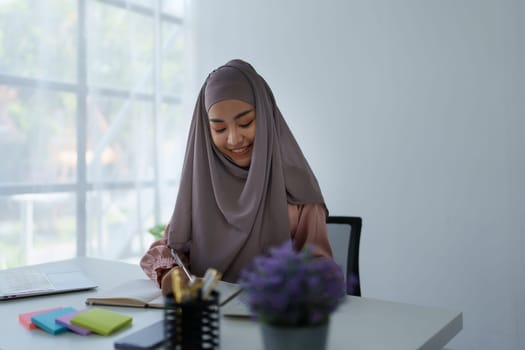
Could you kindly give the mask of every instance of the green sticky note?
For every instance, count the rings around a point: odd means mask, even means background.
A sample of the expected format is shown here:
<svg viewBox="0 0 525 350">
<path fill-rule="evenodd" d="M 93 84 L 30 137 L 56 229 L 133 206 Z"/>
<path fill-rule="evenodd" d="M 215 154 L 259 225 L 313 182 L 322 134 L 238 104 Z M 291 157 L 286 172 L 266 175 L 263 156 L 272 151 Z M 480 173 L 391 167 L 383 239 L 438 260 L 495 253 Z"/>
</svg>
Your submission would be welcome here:
<svg viewBox="0 0 525 350">
<path fill-rule="evenodd" d="M 86 328 L 97 334 L 104 335 L 109 335 L 118 330 L 131 324 L 132 322 L 132 317 L 116 312 L 100 308 L 92 308 L 87 311 L 82 312 L 71 318 L 70 322 L 74 325 Z"/>
</svg>

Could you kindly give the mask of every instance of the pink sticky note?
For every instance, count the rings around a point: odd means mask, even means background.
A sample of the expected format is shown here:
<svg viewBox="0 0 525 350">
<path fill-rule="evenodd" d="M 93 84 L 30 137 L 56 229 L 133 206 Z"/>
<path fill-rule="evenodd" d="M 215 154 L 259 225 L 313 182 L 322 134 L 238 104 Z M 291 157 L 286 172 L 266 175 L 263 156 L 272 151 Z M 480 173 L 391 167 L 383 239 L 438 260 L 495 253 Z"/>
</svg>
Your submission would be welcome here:
<svg viewBox="0 0 525 350">
<path fill-rule="evenodd" d="M 35 311 L 26 313 L 19 314 L 19 321 L 25 328 L 30 329 L 36 329 L 37 327 L 36 325 L 32 323 L 31 318 L 36 315 L 56 310 L 61 309 L 61 307 L 55 307 L 57 308 L 52 308 L 48 309 Z"/>
</svg>

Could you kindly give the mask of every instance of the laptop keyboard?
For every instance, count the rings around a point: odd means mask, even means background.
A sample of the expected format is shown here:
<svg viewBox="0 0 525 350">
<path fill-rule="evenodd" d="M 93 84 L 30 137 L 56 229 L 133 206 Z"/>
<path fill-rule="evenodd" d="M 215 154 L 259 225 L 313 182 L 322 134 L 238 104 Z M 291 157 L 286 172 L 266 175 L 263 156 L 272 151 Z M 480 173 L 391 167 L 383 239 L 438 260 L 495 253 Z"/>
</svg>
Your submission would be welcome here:
<svg viewBox="0 0 525 350">
<path fill-rule="evenodd" d="M 21 293 L 35 291 L 42 291 L 53 290 L 54 286 L 49 280 L 46 274 L 36 270 L 29 270 L 23 269 L 19 270 L 15 269 L 13 270 L 8 270 L 0 271 L 0 294 Z"/>
</svg>

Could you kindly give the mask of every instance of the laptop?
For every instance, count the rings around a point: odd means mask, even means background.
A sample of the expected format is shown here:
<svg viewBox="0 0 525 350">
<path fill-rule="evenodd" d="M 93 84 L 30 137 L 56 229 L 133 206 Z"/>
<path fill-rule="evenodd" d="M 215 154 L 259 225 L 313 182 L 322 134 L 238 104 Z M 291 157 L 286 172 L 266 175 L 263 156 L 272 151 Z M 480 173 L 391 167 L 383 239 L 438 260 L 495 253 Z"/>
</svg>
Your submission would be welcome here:
<svg viewBox="0 0 525 350">
<path fill-rule="evenodd" d="M 0 301 L 33 296 L 53 294 L 91 289 L 96 288 L 97 284 L 90 279 L 76 264 L 69 262 L 63 262 L 47 265 L 39 265 L 0 270 Z"/>
</svg>

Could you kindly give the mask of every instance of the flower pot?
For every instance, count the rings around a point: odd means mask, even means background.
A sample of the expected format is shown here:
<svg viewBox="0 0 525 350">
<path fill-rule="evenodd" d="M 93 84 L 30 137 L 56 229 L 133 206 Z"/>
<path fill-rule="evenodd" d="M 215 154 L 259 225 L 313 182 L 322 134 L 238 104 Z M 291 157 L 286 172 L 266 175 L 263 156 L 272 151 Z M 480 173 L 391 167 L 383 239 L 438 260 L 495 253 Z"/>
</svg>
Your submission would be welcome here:
<svg viewBox="0 0 525 350">
<path fill-rule="evenodd" d="M 313 326 L 293 327 L 276 326 L 269 324 L 261 323 L 262 335 L 265 350 L 322 350 L 326 349 L 327 340 L 329 325 L 328 321 L 320 325 Z"/>
</svg>

